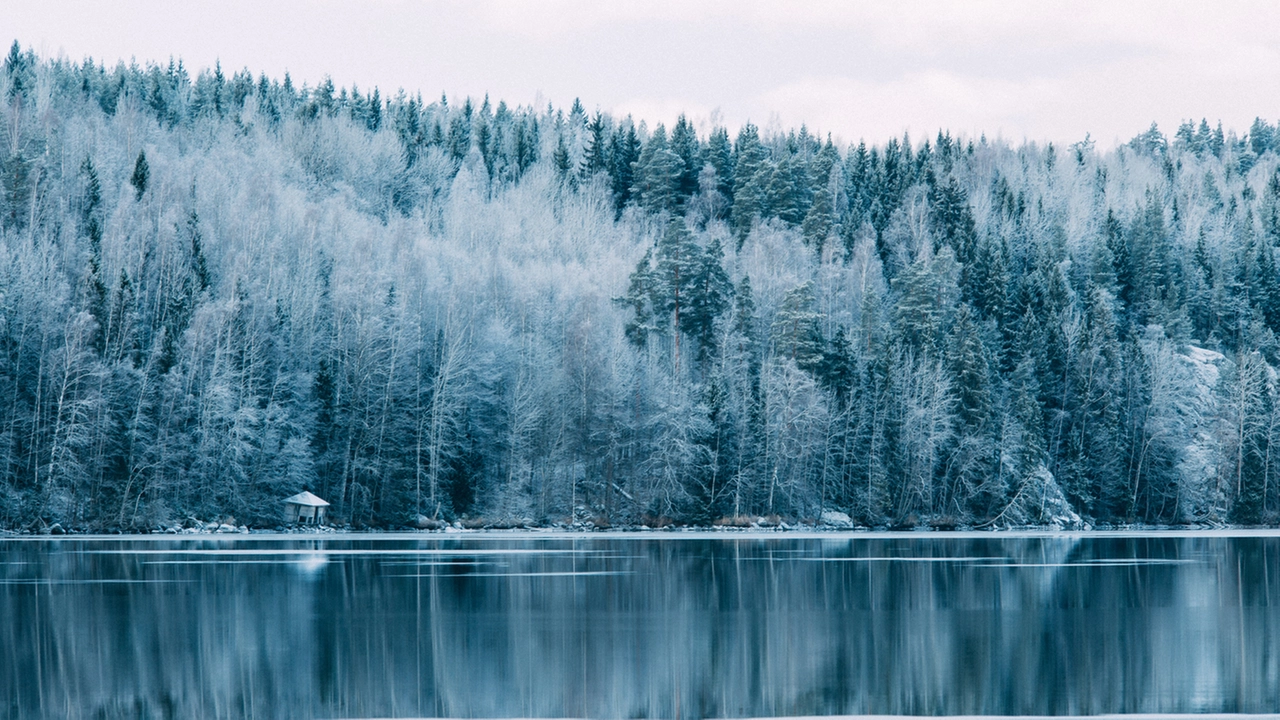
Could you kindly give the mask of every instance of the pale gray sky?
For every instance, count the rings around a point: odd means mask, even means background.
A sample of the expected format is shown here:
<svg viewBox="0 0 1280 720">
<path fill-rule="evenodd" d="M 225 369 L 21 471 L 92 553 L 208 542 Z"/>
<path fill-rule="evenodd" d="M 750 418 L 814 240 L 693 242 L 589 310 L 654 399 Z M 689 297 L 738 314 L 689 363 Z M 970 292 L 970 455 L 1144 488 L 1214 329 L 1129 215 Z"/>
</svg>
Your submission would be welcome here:
<svg viewBox="0 0 1280 720">
<path fill-rule="evenodd" d="M 701 123 L 807 126 L 850 142 L 862 138 L 878 143 L 907 129 L 917 138 L 943 127 L 965 135 L 1074 142 L 1089 133 L 1104 147 L 1142 132 L 1154 119 L 1170 134 L 1180 119 L 1205 117 L 1244 132 L 1255 116 L 1280 120 L 1280 3 L 1270 1 L 1210 2 L 906 1 L 853 3 L 830 0 L 591 2 L 580 0 L 437 2 L 405 0 L 184 0 L 5 0 L 0 16 L 0 42 L 16 38 L 43 55 L 166 61 L 172 54 L 194 69 L 220 61 L 228 71 L 244 67 L 313 84 L 327 73 L 340 85 L 421 91 L 426 98 L 484 94 L 516 104 L 551 101 L 566 107 L 578 96 L 587 108 L 670 122 L 682 110 Z"/>
</svg>

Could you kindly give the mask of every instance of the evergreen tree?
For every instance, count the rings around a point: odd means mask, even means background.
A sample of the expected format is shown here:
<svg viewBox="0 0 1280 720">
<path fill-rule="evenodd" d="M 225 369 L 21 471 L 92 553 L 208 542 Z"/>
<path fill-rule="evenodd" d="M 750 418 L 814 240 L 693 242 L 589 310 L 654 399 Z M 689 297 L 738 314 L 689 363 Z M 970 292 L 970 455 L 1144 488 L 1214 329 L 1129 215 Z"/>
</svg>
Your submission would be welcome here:
<svg viewBox="0 0 1280 720">
<path fill-rule="evenodd" d="M 772 324 L 772 336 L 773 344 L 778 355 L 793 361 L 803 370 L 816 375 L 821 366 L 825 344 L 820 325 L 821 316 L 814 308 L 815 300 L 812 282 L 805 282 L 789 291 L 784 297 Z"/>
<path fill-rule="evenodd" d="M 938 256 L 921 258 L 909 266 L 892 281 L 893 288 L 898 297 L 895 309 L 895 322 L 900 338 L 909 346 L 921 354 L 936 353 L 942 346 L 940 341 L 944 320 L 953 307 L 956 299 L 956 265 L 949 249 L 944 249 Z"/>
<path fill-rule="evenodd" d="M 130 178 L 130 183 L 134 189 L 135 193 L 135 200 L 140 202 L 148 187 L 150 178 L 150 172 L 148 163 L 145 155 L 145 151 L 140 151 L 138 155 L 135 163 L 133 172 Z"/>
<path fill-rule="evenodd" d="M 935 235 L 935 242 L 951 247 L 958 260 L 965 268 L 976 261 L 976 239 L 975 223 L 964 191 L 952 176 L 944 183 L 932 183 L 929 190 L 929 216 L 931 227 Z"/>
<path fill-rule="evenodd" d="M 1076 361 L 1070 366 L 1070 404 L 1067 409 L 1070 423 L 1061 459 L 1054 469 L 1068 498 L 1079 511 L 1095 518 L 1107 516 L 1100 502 L 1122 495 L 1125 479 L 1119 439 L 1123 436 L 1120 426 L 1121 368 L 1118 354 L 1119 342 L 1111 308 L 1112 298 L 1106 290 L 1090 288 L 1083 322 L 1078 331 Z"/>
<path fill-rule="evenodd" d="M 85 278 L 85 288 L 87 309 L 96 324 L 94 347 L 99 355 L 103 353 L 107 326 L 107 289 L 102 277 L 102 232 L 100 216 L 102 203 L 100 182 L 95 168 L 90 159 L 86 158 L 81 167 L 81 173 L 85 178 L 85 188 L 80 225 L 88 244 L 89 254 Z"/>
<path fill-rule="evenodd" d="M 4 70 L 9 82 L 8 90 L 6 99 L 12 101 L 25 99 L 35 87 L 35 61 L 34 52 L 23 53 L 19 42 L 15 38 L 4 61 Z"/>
<path fill-rule="evenodd" d="M 766 198 L 764 185 L 769 173 L 767 149 L 761 144 L 757 129 L 748 123 L 739 132 L 735 145 L 731 219 L 731 224 L 737 234 L 740 244 L 765 209 Z"/>
<path fill-rule="evenodd" d="M 695 129 L 685 116 L 681 114 L 672 129 L 670 140 L 670 149 L 681 161 L 680 170 L 675 184 L 678 201 L 681 205 L 698 190 L 698 176 L 702 168 L 702 150 Z"/>
<path fill-rule="evenodd" d="M 635 166 L 640 156 L 641 144 L 636 135 L 634 126 L 629 120 L 615 129 L 611 143 L 611 169 L 612 187 L 616 205 L 618 212 L 632 200 L 632 188 L 635 176 Z"/>
<path fill-rule="evenodd" d="M 695 282 L 699 270 L 703 265 L 702 249 L 697 245 L 683 221 L 673 217 L 667 224 L 664 232 L 659 238 L 655 250 L 652 277 L 652 294 L 655 317 L 660 328 L 666 326 L 670 335 L 674 338 L 674 357 L 678 366 L 680 354 L 680 333 L 688 331 L 690 320 L 690 306 L 696 293 Z"/>
<path fill-rule="evenodd" d="M 572 183 L 577 178 L 569 172 L 573 166 L 563 133 L 557 139 L 557 145 L 552 157 L 552 161 L 556 172 L 557 178 L 562 182 L 568 182 Z"/>
<path fill-rule="evenodd" d="M 621 298 L 617 298 L 617 302 L 630 310 L 632 315 L 624 327 L 625 336 L 637 349 L 644 349 L 647 345 L 649 334 L 657 330 L 653 307 L 652 250 L 648 250 L 630 275 L 627 294 Z"/>
<path fill-rule="evenodd" d="M 697 253 L 691 267 L 692 273 L 688 294 L 689 298 L 681 329 L 697 343 L 697 360 L 705 364 L 715 347 L 714 335 L 716 322 L 729 307 L 732 297 L 733 287 L 723 267 L 723 249 L 718 239 L 713 239 L 706 249 Z"/>
<path fill-rule="evenodd" d="M 1260 156 L 1274 147 L 1274 143 L 1275 129 L 1259 117 L 1256 117 L 1249 130 L 1248 136 L 1249 140 L 1249 147 L 1256 155 Z"/>
<path fill-rule="evenodd" d="M 801 226 L 801 230 L 806 240 L 811 246 L 820 251 L 827 237 L 831 235 L 835 229 L 833 203 L 830 192 L 826 184 L 819 183 L 815 188 L 812 202 Z"/>
<path fill-rule="evenodd" d="M 683 160 L 669 148 L 665 129 L 660 123 L 642 149 L 634 169 L 634 184 L 630 193 L 639 199 L 641 206 L 654 213 L 672 213 L 676 211 L 680 200 L 679 189 L 684 167 Z"/>
<path fill-rule="evenodd" d="M 717 127 L 710 133 L 705 150 L 705 162 L 714 168 L 717 181 L 717 189 L 724 198 L 731 203 L 733 199 L 734 175 L 734 163 L 733 148 L 726 129 L 722 127 Z"/>
<path fill-rule="evenodd" d="M 602 113 L 597 112 L 588 127 L 588 138 L 586 151 L 579 169 L 580 174 L 585 181 L 598 173 L 607 172 L 609 168 L 609 161 L 608 150 L 609 137 Z"/>
<path fill-rule="evenodd" d="M 794 162 L 790 154 L 783 154 L 773 166 L 767 182 L 764 186 L 764 204 L 766 213 L 792 225 L 797 225 L 802 222 L 804 216 L 801 209 L 799 184 L 796 179 L 796 174 Z"/>
<path fill-rule="evenodd" d="M 994 407 L 990 381 L 990 371 L 985 348 L 981 340 L 972 309 L 966 304 L 962 304 L 956 314 L 947 350 L 947 363 L 953 377 L 951 385 L 956 395 L 958 418 L 966 429 L 972 431 L 982 430 L 992 415 Z"/>
<path fill-rule="evenodd" d="M 33 179 L 33 163 L 24 156 L 23 151 L 10 153 L 3 163 L 3 214 L 0 218 L 0 228 L 12 230 L 21 230 L 27 227 L 31 212 L 31 202 Z"/>
</svg>

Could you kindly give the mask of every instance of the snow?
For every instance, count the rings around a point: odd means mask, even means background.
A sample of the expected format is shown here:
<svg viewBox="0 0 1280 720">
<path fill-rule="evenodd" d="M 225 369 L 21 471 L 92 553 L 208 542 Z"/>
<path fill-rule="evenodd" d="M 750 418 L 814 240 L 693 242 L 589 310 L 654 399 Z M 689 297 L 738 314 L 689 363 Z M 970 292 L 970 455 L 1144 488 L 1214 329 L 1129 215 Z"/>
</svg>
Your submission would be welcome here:
<svg viewBox="0 0 1280 720">
<path fill-rule="evenodd" d="M 849 529 L 853 528 L 854 524 L 850 516 L 843 512 L 832 510 L 826 510 L 821 513 L 820 518 L 820 524 L 839 529 Z"/>
</svg>

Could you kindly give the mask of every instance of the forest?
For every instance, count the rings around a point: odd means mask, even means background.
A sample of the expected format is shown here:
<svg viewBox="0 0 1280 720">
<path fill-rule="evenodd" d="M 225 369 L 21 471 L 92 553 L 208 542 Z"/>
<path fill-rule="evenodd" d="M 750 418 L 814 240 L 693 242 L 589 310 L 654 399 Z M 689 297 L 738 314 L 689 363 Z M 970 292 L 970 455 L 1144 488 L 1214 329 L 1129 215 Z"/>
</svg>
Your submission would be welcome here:
<svg viewBox="0 0 1280 720">
<path fill-rule="evenodd" d="M 870 528 L 1268 524 L 1280 523 L 1280 129 L 1259 118 L 1245 131 L 1189 120 L 1167 136 L 1155 124 L 1123 145 L 1100 150 L 1089 137 L 1067 145 L 949 135 L 842 144 L 807 128 L 701 126 L 682 116 L 671 127 L 572 106 L 568 109 L 341 87 L 168 63 L 103 64 L 42 57 L 13 43 L 0 78 L 0 528 L 149 531 L 193 516 L 275 527 L 284 497 L 306 488 L 332 503 L 331 518 L 353 528 L 402 528 L 445 520 L 500 527 L 578 522 L 601 526 L 744 525 L 763 517 L 805 523 L 834 510 Z"/>
</svg>

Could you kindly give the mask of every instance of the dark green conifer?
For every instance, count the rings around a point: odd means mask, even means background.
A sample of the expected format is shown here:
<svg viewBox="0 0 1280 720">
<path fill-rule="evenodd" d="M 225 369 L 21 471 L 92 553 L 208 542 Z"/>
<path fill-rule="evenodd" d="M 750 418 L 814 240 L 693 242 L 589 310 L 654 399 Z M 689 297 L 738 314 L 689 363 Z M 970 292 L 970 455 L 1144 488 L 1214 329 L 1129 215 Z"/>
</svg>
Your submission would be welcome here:
<svg viewBox="0 0 1280 720">
<path fill-rule="evenodd" d="M 135 200 L 140 202 L 147 189 L 149 184 L 150 174 L 149 166 L 146 158 L 145 151 L 140 151 L 136 160 L 133 172 L 130 178 L 130 183 L 133 187 L 135 191 Z"/>
</svg>

